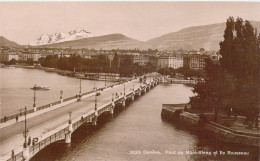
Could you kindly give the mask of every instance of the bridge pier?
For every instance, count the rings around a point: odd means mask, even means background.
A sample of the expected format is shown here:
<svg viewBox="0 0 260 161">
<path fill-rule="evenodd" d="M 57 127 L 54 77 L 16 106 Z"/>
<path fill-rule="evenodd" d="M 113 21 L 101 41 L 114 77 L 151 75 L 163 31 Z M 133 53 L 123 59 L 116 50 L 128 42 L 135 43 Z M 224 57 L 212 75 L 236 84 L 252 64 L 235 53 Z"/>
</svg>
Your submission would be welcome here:
<svg viewBox="0 0 260 161">
<path fill-rule="evenodd" d="M 93 117 L 92 120 L 92 125 L 95 126 L 97 125 L 97 117 Z"/>
<path fill-rule="evenodd" d="M 123 107 L 127 106 L 126 105 L 126 101 L 127 100 L 123 99 L 122 104 Z"/>
<path fill-rule="evenodd" d="M 69 124 L 69 131 L 66 135 L 65 133 L 65 143 L 67 144 L 71 143 L 71 136 L 73 131 L 72 124 Z"/>
<path fill-rule="evenodd" d="M 139 91 L 139 96 L 141 96 L 141 89 L 142 91 L 141 87 Z"/>
<path fill-rule="evenodd" d="M 96 126 L 97 124 L 98 111 L 96 109 L 95 111 L 95 115 L 92 119 L 92 125 Z"/>
<path fill-rule="evenodd" d="M 115 104 L 113 99 L 111 105 L 112 103 L 112 105 L 110 109 L 110 113 L 112 116 L 112 118 L 114 114 L 114 110 Z"/>
<path fill-rule="evenodd" d="M 25 161 L 29 161 L 30 158 L 29 147 L 25 147 L 27 148 L 23 148 L 23 160 Z"/>
<path fill-rule="evenodd" d="M 134 92 L 131 97 L 131 100 L 134 101 Z"/>
<path fill-rule="evenodd" d="M 123 101 L 122 102 L 122 106 L 125 107 L 126 105 L 126 98 L 127 100 L 125 93 L 124 94 Z"/>
<path fill-rule="evenodd" d="M 114 114 L 114 109 L 115 108 L 111 107 L 110 112 L 111 116 L 115 115 Z"/>
</svg>

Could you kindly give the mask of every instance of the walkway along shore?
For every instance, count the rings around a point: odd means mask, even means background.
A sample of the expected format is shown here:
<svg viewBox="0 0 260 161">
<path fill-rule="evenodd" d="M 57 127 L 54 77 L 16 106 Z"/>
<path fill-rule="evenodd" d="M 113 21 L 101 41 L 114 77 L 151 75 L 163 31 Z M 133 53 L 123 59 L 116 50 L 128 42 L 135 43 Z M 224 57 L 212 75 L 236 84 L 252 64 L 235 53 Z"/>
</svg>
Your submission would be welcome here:
<svg viewBox="0 0 260 161">
<path fill-rule="evenodd" d="M 209 132 L 214 137 L 217 139 L 227 143 L 233 143 L 247 145 L 257 147 L 259 147 L 260 139 L 260 134 L 258 133 L 252 133 L 240 131 L 237 131 L 233 129 L 226 127 L 211 121 L 204 121 L 200 118 L 198 114 L 189 113 L 184 111 L 185 106 L 187 107 L 190 105 L 186 104 L 163 104 L 162 106 L 161 117 L 170 121 L 171 122 L 177 121 L 179 125 L 180 124 L 186 125 L 197 129 L 205 132 Z"/>
</svg>

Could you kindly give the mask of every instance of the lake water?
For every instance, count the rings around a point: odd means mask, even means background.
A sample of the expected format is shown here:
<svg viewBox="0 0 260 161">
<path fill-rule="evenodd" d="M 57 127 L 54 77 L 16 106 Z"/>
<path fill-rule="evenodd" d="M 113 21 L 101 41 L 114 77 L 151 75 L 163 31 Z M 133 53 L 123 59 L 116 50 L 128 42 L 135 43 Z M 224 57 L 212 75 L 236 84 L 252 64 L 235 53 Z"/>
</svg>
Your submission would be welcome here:
<svg viewBox="0 0 260 161">
<path fill-rule="evenodd" d="M 31 88 L 36 84 L 37 85 L 46 86 L 50 87 L 50 90 L 44 91 L 36 91 L 36 106 L 44 105 L 60 100 L 60 91 L 63 90 L 63 98 L 71 97 L 79 93 L 80 85 L 80 80 L 70 77 L 62 76 L 55 73 L 46 72 L 41 70 L 26 69 L 20 68 L 7 69 L 5 68 L 0 68 L 0 114 L 1 118 L 6 115 L 8 116 L 19 112 L 18 110 L 27 106 L 29 109 L 33 107 L 33 102 L 34 92 Z M 82 88 L 82 93 L 92 90 L 95 83 L 98 88 L 105 86 L 104 82 L 100 81 L 82 80 L 81 84 Z M 107 86 L 113 83 L 111 82 L 107 82 Z"/>
</svg>

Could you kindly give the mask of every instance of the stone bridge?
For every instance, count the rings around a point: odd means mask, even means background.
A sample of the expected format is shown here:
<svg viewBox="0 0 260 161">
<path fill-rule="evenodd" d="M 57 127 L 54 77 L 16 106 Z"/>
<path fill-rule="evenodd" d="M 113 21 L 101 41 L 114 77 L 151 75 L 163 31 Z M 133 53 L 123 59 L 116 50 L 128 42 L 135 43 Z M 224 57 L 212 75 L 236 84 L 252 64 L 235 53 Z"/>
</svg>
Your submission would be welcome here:
<svg viewBox="0 0 260 161">
<path fill-rule="evenodd" d="M 35 155 L 43 149 L 49 145 L 55 142 L 60 141 L 64 142 L 68 144 L 71 143 L 71 139 L 72 133 L 76 131 L 81 125 L 86 124 L 90 124 L 94 126 L 98 124 L 98 120 L 105 114 L 110 114 L 108 115 L 113 116 L 116 111 L 126 107 L 125 106 L 129 103 L 135 101 L 135 99 L 142 96 L 148 91 L 160 83 L 159 78 L 155 78 L 149 82 L 144 82 L 139 84 L 136 88 L 134 83 L 130 89 L 128 85 L 129 90 L 125 90 L 125 83 L 121 85 L 124 86 L 124 91 L 120 94 L 116 94 L 112 93 L 112 97 L 110 97 L 110 101 L 107 101 L 103 104 L 99 106 L 96 101 L 99 96 L 95 95 L 95 105 L 93 110 L 93 108 L 87 112 L 72 119 L 71 118 L 66 122 L 54 129 L 45 133 L 40 137 L 36 138 L 39 140 L 36 142 L 34 142 L 25 148 L 24 147 L 20 147 L 13 151 L 1 156 L 0 160 L 6 160 L 10 161 L 15 160 L 19 161 L 22 160 L 29 160 Z"/>
</svg>

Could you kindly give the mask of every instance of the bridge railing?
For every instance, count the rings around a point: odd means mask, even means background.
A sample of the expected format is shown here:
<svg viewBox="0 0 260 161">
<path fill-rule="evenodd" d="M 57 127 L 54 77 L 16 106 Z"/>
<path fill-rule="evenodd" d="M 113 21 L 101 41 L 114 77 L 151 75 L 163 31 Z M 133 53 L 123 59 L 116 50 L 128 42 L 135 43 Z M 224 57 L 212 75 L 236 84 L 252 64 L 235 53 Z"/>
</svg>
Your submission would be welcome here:
<svg viewBox="0 0 260 161">
<path fill-rule="evenodd" d="M 216 127 L 217 127 L 224 130 L 229 131 L 235 134 L 239 135 L 243 135 L 247 136 L 256 137 L 260 138 L 260 134 L 256 133 L 252 133 L 237 131 L 232 129 L 221 125 L 213 122 L 211 121 L 208 122 L 208 123 L 213 126 Z"/>
<path fill-rule="evenodd" d="M 111 103 L 102 108 L 98 110 L 98 114 L 100 115 L 101 114 L 105 111 L 107 111 L 107 109 L 113 104 Z"/>
<path fill-rule="evenodd" d="M 34 144 L 29 147 L 29 153 L 31 157 L 33 156 L 41 150 L 45 148 L 46 146 L 50 145 L 50 144 L 63 139 L 65 138 L 65 134 L 69 132 L 69 128 L 67 127 L 63 129 L 44 139 L 39 142 Z M 19 159 L 19 160 L 23 158 L 23 152 L 21 152 L 17 154 L 13 157 L 18 159 Z M 11 157 L 8 161 L 10 160 L 11 161 L 12 159 Z"/>
<path fill-rule="evenodd" d="M 23 152 L 21 152 L 15 155 L 6 161 L 22 161 L 23 159 Z"/>
<path fill-rule="evenodd" d="M 10 120 L 14 119 L 18 116 L 24 116 L 25 114 L 25 112 L 22 112 L 9 116 L 6 117 L 6 121 L 5 118 L 0 119 L 0 123 Z M 34 109 L 31 109 L 26 112 L 28 114 L 35 112 L 34 111 Z"/>
</svg>

